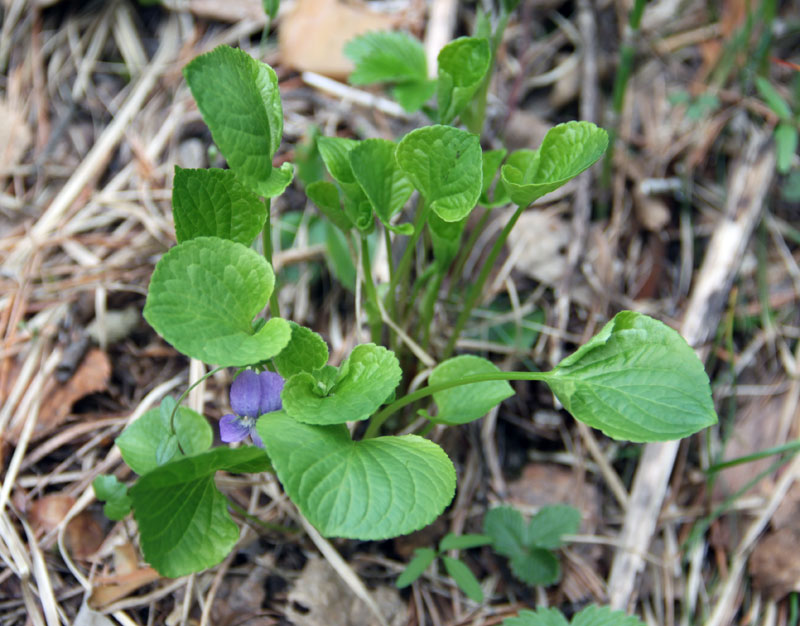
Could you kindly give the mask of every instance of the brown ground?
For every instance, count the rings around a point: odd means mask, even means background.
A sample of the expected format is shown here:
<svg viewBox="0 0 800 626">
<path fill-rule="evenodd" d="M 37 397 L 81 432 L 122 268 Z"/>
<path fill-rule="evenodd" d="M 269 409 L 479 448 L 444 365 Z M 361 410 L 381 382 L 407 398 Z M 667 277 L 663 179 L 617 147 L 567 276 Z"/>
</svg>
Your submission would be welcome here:
<svg viewBox="0 0 800 626">
<path fill-rule="evenodd" d="M 754 73 L 765 75 L 791 105 L 800 111 L 800 12 L 794 2 L 649 2 L 635 45 L 634 67 L 620 117 L 612 114 L 611 94 L 631 2 L 624 0 L 524 0 L 507 29 L 490 98 L 487 146 L 536 147 L 549 125 L 584 118 L 619 131 L 608 186 L 599 181 L 602 165 L 525 215 L 511 241 L 491 293 L 461 348 L 490 357 L 506 369 L 521 361 L 547 369 L 623 307 L 647 312 L 677 327 L 706 360 L 721 426 L 671 447 L 619 444 L 575 423 L 541 386 L 519 384 L 516 396 L 482 421 L 437 436 L 456 462 L 460 488 L 454 505 L 428 530 L 390 542 L 360 544 L 247 525 L 237 551 L 215 569 L 180 580 L 162 579 L 140 559 L 134 522 L 109 523 L 89 484 L 99 472 L 130 478 L 112 442 L 131 419 L 185 386 L 189 363 L 156 336 L 140 317 L 152 265 L 174 241 L 170 201 L 173 166 L 208 167 L 210 138 L 179 71 L 186 61 L 222 43 L 241 46 L 277 69 L 287 121 L 279 160 L 296 160 L 294 148 L 316 124 L 325 134 L 396 137 L 421 121 L 394 116 L 391 106 L 362 107 L 344 91 L 326 91 L 297 67 L 342 74 L 336 52 L 346 25 L 366 29 L 389 23 L 439 42 L 470 31 L 476 5 L 435 0 L 429 13 L 423 0 L 370 3 L 389 17 L 324 0 L 284 2 L 280 20 L 266 35 L 259 0 L 175 1 L 170 8 L 117 1 L 4 0 L 0 5 L 0 428 L 0 624 L 371 624 L 379 618 L 356 602 L 341 576 L 351 570 L 366 584 L 390 624 L 497 624 L 521 609 L 549 603 L 571 613 L 591 601 L 627 608 L 652 624 L 796 624 L 800 542 L 798 462 L 777 456 L 728 470 L 712 481 L 702 468 L 797 439 L 800 359 L 799 173 L 797 154 L 789 177 L 776 173 L 771 133 L 779 120 L 753 88 Z M 447 532 L 478 532 L 487 506 L 508 501 L 529 514 L 545 503 L 564 502 L 581 508 L 584 526 L 562 552 L 563 581 L 548 589 L 531 589 L 512 579 L 505 560 L 484 547 L 461 555 L 482 582 L 487 600 L 479 606 L 462 595 L 442 571 L 399 593 L 391 584 L 417 547 L 430 547 Z M 331 280 L 322 252 L 302 224 L 293 248 L 276 254 L 285 279 L 280 299 L 287 316 L 324 334 L 337 360 L 357 342 L 352 296 Z M 298 529 L 296 514 L 274 479 L 220 481 L 238 502 L 264 521 Z M 228 374 L 212 378 L 199 402 L 212 422 L 227 410 Z M 530 348 L 514 349 L 496 332 L 502 323 L 526 318 L 538 333 Z M 298 187 L 273 204 L 273 219 L 288 223 L 307 207 Z M 331 15 L 277 46 L 277 33 L 310 10 Z M 496 212 L 477 241 L 476 256 L 490 244 L 504 215 Z M 441 310 L 437 325 L 452 324 L 451 310 Z M 761 8 L 778 4 L 771 25 Z"/>
</svg>

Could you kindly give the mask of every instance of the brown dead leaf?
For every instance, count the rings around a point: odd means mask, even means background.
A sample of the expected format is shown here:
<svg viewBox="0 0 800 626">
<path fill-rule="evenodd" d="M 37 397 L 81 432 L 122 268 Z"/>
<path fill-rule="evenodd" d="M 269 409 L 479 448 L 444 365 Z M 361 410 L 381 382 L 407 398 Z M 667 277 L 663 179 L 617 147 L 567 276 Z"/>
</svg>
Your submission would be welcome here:
<svg viewBox="0 0 800 626">
<path fill-rule="evenodd" d="M 353 38 L 370 31 L 387 30 L 393 28 L 398 22 L 397 16 L 376 13 L 360 4 L 345 4 L 338 0 L 297 0 L 292 11 L 283 18 L 279 32 L 279 52 L 283 64 L 299 71 L 311 71 L 337 78 L 344 79 L 353 69 L 353 65 L 343 54 L 344 45 Z"/>
<path fill-rule="evenodd" d="M 128 540 L 113 547 L 114 574 L 110 576 L 100 577 L 93 581 L 94 585 L 87 604 L 93 609 L 98 609 L 128 596 L 141 587 L 161 579 L 159 573 L 151 567 L 141 567 L 136 549 Z"/>
<path fill-rule="evenodd" d="M 72 556 L 79 559 L 86 559 L 98 550 L 104 539 L 102 528 L 89 511 L 82 511 L 67 523 L 65 540 Z M 35 533 L 44 533 L 54 530 L 65 517 L 76 501 L 73 497 L 61 494 L 50 494 L 36 500 L 30 507 L 28 517 Z"/>
<path fill-rule="evenodd" d="M 580 509 L 582 518 L 582 532 L 595 533 L 599 523 L 602 499 L 596 487 L 587 481 L 577 486 L 575 471 L 569 468 L 547 463 L 529 463 L 524 467 L 521 478 L 508 484 L 510 502 L 530 507 L 540 507 L 556 504 L 567 504 Z"/>
<path fill-rule="evenodd" d="M 795 522 L 794 526 L 782 528 L 768 533 L 759 540 L 750 558 L 749 569 L 754 587 L 760 589 L 772 598 L 779 599 L 792 591 L 800 591 L 800 560 L 796 551 L 800 545 L 800 525 Z"/>
<path fill-rule="evenodd" d="M 74 403 L 87 395 L 106 390 L 111 372 L 111 365 L 106 353 L 98 349 L 91 349 L 72 377 L 62 385 L 58 384 L 54 378 L 46 382 L 42 392 L 43 398 L 38 419 L 33 436 L 34 440 L 41 439 L 63 423 L 70 412 Z M 24 425 L 24 420 L 19 420 L 12 423 L 8 436 L 9 442 L 16 443 Z"/>
<path fill-rule="evenodd" d="M 297 626 L 369 626 L 375 623 L 375 617 L 362 600 L 358 599 L 329 563 L 324 559 L 311 557 L 288 595 L 287 618 Z M 407 623 L 406 606 L 396 589 L 383 586 L 371 591 L 374 599 L 391 626 L 400 626 Z"/>
</svg>

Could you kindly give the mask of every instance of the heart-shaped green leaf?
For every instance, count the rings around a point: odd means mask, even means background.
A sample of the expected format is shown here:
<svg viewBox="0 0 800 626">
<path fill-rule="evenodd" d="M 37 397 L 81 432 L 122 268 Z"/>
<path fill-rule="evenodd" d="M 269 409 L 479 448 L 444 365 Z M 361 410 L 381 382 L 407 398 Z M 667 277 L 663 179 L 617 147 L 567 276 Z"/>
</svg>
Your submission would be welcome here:
<svg viewBox="0 0 800 626">
<path fill-rule="evenodd" d="M 184 68 L 184 75 L 215 142 L 242 183 L 258 194 L 270 197 L 274 194 L 276 184 L 270 182 L 272 170 L 272 159 L 280 144 L 283 127 L 283 117 L 277 78 L 271 67 L 254 59 L 242 50 L 221 46 L 211 52 L 197 57 Z"/>
<path fill-rule="evenodd" d="M 569 122 L 564 124 L 560 124 L 549 130 L 538 150 L 520 150 L 511 154 L 501 169 L 501 179 L 512 201 L 520 206 L 527 206 L 539 198 L 561 186 L 587 169 L 602 156 L 608 146 L 608 136 L 606 131 L 588 122 Z"/>
<path fill-rule="evenodd" d="M 146 412 L 128 426 L 124 430 L 115 441 L 126 463 L 136 473 L 142 475 L 152 471 L 160 465 L 156 454 L 158 447 L 172 436 L 168 423 L 163 418 L 159 408 L 153 408 Z M 176 442 L 187 455 L 195 454 L 207 450 L 213 442 L 213 433 L 211 427 L 203 416 L 188 408 L 181 406 L 176 412 L 174 418 L 174 426 L 177 436 Z M 183 456 L 176 445 L 169 457 L 163 460 L 168 461 L 177 456 Z"/>
<path fill-rule="evenodd" d="M 548 373 L 545 381 L 564 406 L 574 417 L 614 438 L 638 442 L 662 441 L 686 437 L 717 422 L 708 379 L 703 366 L 695 353 L 678 333 L 661 322 L 636 312 L 624 311 L 619 313 L 593 338 Z"/>
<path fill-rule="evenodd" d="M 337 382 L 331 387 L 325 382 L 308 373 L 299 373 L 287 381 L 282 393 L 283 409 L 294 419 L 309 424 L 339 424 L 367 419 L 385 402 L 399 384 L 402 374 L 398 361 L 393 352 L 372 343 L 356 346 L 339 370 Z"/>
<path fill-rule="evenodd" d="M 98 475 L 94 480 L 92 484 L 95 494 L 98 500 L 105 502 L 103 509 L 105 515 L 110 519 L 116 521 L 124 519 L 131 510 L 132 503 L 128 494 L 128 490 L 127 486 L 119 481 L 115 475 Z"/>
<path fill-rule="evenodd" d="M 211 236 L 234 241 L 249 246 L 262 230 L 266 219 L 266 210 L 258 196 L 240 183 L 232 170 L 212 169 L 184 169 L 176 166 L 172 194 L 175 229 L 178 243 L 202 236 Z"/>
<path fill-rule="evenodd" d="M 253 331 L 253 319 L 265 307 L 274 285 L 274 274 L 270 266 L 261 255 L 241 244 L 213 237 L 199 237 L 175 246 L 160 259 L 151 278 L 144 315 L 149 324 L 168 342 L 185 355 L 210 363 L 226 366 L 242 366 L 257 363 L 277 355 L 290 340 L 291 331 L 287 321 L 274 317 L 257 331 Z"/>
<path fill-rule="evenodd" d="M 361 186 L 373 209 L 379 218 L 385 225 L 390 226 L 391 218 L 402 209 L 413 191 L 413 186 L 398 165 L 395 158 L 396 145 L 391 141 L 383 139 L 367 139 L 355 146 L 349 153 L 351 168 L 355 178 Z"/>
<path fill-rule="evenodd" d="M 438 56 L 438 76 L 437 97 L 439 121 L 443 124 L 449 124 L 464 108 L 469 102 L 482 82 L 490 67 L 491 53 L 488 41 L 484 38 L 460 37 L 444 46 Z"/>
<path fill-rule="evenodd" d="M 398 146 L 396 153 L 397 162 L 413 184 L 425 198 L 431 209 L 442 219 L 449 222 L 458 221 L 466 217 L 475 206 L 482 190 L 482 157 L 479 140 L 477 136 L 449 126 L 435 125 L 415 130 L 405 136 Z"/>
<path fill-rule="evenodd" d="M 432 522 L 452 500 L 455 487 L 455 471 L 451 461 L 440 447 L 428 440 L 414 435 L 382 437 L 353 442 L 345 425 L 321 426 L 302 424 L 282 411 L 261 416 L 256 427 L 264 442 L 278 476 L 288 495 L 306 517 L 323 535 L 368 540 L 379 540 L 412 532 Z"/>
<path fill-rule="evenodd" d="M 214 475 L 218 470 L 236 473 L 267 471 L 270 462 L 263 450 L 253 447 L 236 448 L 216 448 L 200 454 L 179 459 L 157 468 L 141 477 L 129 492 L 140 533 L 142 550 L 147 561 L 163 576 L 174 578 L 214 566 L 229 554 L 239 537 L 239 530 L 228 512 L 228 501 L 214 484 Z"/>
<path fill-rule="evenodd" d="M 434 421 L 451 425 L 464 424 L 482 417 L 498 404 L 515 393 L 509 382 L 500 380 L 468 384 L 450 388 L 432 395 L 439 409 Z M 494 364 L 483 358 L 472 355 L 462 355 L 446 360 L 435 367 L 428 382 L 432 386 L 458 381 L 466 376 L 495 373 L 501 371 Z"/>
<path fill-rule="evenodd" d="M 291 329 L 291 338 L 288 344 L 273 360 L 278 373 L 286 379 L 301 372 L 311 372 L 322 367 L 327 363 L 329 356 L 328 346 L 322 337 L 308 328 L 297 324 L 293 322 L 289 322 Z"/>
</svg>

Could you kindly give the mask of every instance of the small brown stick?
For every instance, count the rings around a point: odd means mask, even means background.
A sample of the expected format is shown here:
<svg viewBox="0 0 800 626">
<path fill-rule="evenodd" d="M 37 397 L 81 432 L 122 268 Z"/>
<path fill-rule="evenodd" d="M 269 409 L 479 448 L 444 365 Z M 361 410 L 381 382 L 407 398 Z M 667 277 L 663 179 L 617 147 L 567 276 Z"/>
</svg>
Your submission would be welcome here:
<svg viewBox="0 0 800 626">
<path fill-rule="evenodd" d="M 761 216 L 765 198 L 775 173 L 775 152 L 770 143 L 769 134 L 754 130 L 742 157 L 730 174 L 725 212 L 715 229 L 684 315 L 680 331 L 689 344 L 699 349 L 712 337 L 725 304 L 730 287 L 737 273 L 746 248 L 755 227 Z M 645 446 L 636 474 L 620 539 L 625 549 L 616 551 L 608 583 L 611 608 L 626 610 L 631 603 L 636 577 L 645 564 L 639 555 L 646 552 L 656 528 L 656 523 L 666 492 L 667 484 L 674 464 L 680 441 L 652 443 Z"/>
</svg>

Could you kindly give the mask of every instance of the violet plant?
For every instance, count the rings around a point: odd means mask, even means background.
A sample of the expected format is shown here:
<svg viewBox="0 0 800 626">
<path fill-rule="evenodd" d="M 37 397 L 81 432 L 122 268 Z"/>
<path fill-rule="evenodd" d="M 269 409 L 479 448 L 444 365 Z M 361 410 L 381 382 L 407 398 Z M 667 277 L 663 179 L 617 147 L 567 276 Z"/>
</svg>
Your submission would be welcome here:
<svg viewBox="0 0 800 626">
<path fill-rule="evenodd" d="M 177 242 L 157 263 L 149 287 L 143 317 L 178 352 L 213 366 L 241 369 L 231 388 L 231 411 L 220 423 L 223 441 L 252 438 L 259 446 L 212 447 L 212 427 L 202 415 L 169 398 L 131 424 L 116 440 L 123 458 L 139 478 L 127 486 L 112 476 L 100 476 L 93 484 L 109 518 L 120 519 L 133 510 L 145 559 L 165 577 L 178 577 L 216 565 L 233 549 L 240 535 L 227 499 L 214 483 L 216 472 L 273 472 L 302 514 L 325 536 L 377 540 L 409 533 L 431 523 L 452 502 L 457 471 L 443 448 L 423 436 L 384 433 L 388 418 L 413 403 L 430 424 L 460 425 L 478 419 L 515 392 L 508 381 L 543 381 L 575 418 L 617 439 L 644 442 L 683 438 L 717 422 L 703 363 L 674 329 L 631 310 L 619 313 L 592 339 L 550 371 L 502 371 L 487 359 L 465 354 L 452 357 L 458 337 L 514 222 L 533 201 L 578 175 L 599 159 L 607 147 L 607 133 L 589 122 L 571 122 L 554 127 L 537 150 L 483 152 L 477 135 L 442 123 L 414 130 L 398 140 L 319 138 L 318 147 L 331 179 L 309 185 L 307 191 L 322 213 L 360 252 L 363 289 L 372 342 L 357 345 L 339 365 L 329 364 L 328 346 L 320 335 L 280 316 L 271 261 L 270 199 L 282 193 L 293 178 L 293 164 L 271 165 L 281 141 L 283 116 L 275 71 L 240 50 L 222 46 L 191 61 L 183 71 L 201 113 L 230 169 L 176 169 L 172 202 Z M 517 205 L 465 298 L 458 321 L 448 337 L 429 336 L 440 285 L 459 254 L 466 220 L 476 205 L 492 206 L 489 195 L 499 169 L 499 179 L 492 199 Z M 425 386 L 407 394 L 399 357 L 408 342 L 396 329 L 405 328 L 440 357 Z M 374 284 L 368 236 L 377 229 L 401 255 L 387 287 Z M 454 80 L 436 100 L 448 110 L 440 121 L 454 122 L 471 103 Z M 417 277 L 412 271 L 419 242 L 432 242 L 424 260 L 430 269 Z M 347 423 L 367 422 L 363 436 L 354 438 Z M 413 353 L 405 351 L 402 359 L 414 372 Z M 252 246 L 261 234 L 263 255 Z M 410 215 L 409 223 L 396 223 L 400 215 Z"/>
</svg>

